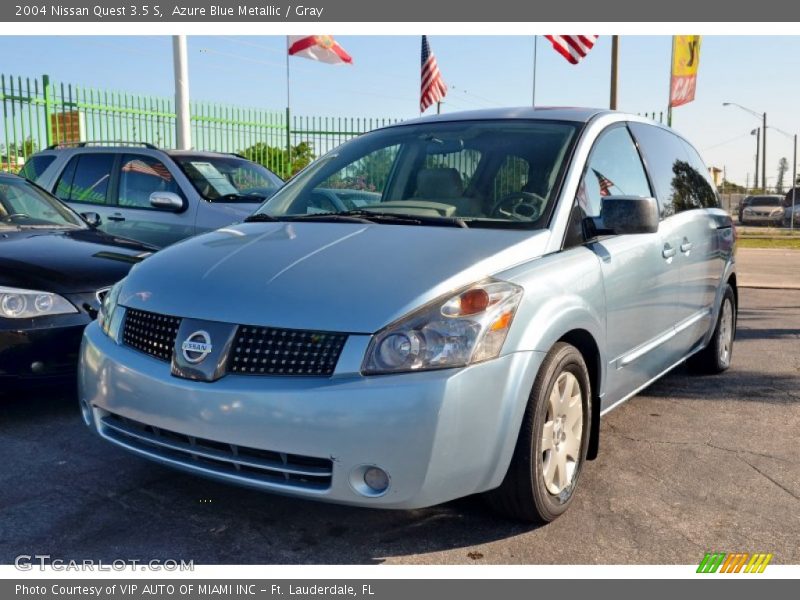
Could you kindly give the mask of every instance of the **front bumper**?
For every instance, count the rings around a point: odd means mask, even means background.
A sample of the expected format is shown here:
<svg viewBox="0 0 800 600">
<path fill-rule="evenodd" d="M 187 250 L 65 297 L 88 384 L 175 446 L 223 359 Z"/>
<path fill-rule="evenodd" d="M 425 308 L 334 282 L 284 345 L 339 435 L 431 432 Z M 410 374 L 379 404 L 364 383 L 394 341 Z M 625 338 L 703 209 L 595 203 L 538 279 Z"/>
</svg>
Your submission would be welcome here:
<svg viewBox="0 0 800 600">
<path fill-rule="evenodd" d="M 7 320 L 0 324 L 0 378 L 4 385 L 25 384 L 33 382 L 61 381 L 75 378 L 82 333 L 86 325 L 92 319 L 87 315 L 79 313 L 72 315 L 59 315 L 36 320 L 29 319 L 22 322 Z"/>
<path fill-rule="evenodd" d="M 767 214 L 751 214 L 743 213 L 743 220 L 748 223 L 781 223 L 784 217 L 783 212 L 775 215 Z"/>
<path fill-rule="evenodd" d="M 268 377 L 229 375 L 210 384 L 171 377 L 169 364 L 113 342 L 94 323 L 85 329 L 79 372 L 79 396 L 88 425 L 108 440 L 155 461 L 208 477 L 274 492 L 346 504 L 388 508 L 418 508 L 498 487 L 509 464 L 530 390 L 544 354 L 536 352 L 518 352 L 466 368 L 372 377 L 348 374 L 325 379 L 298 377 Z M 257 479 L 238 469 L 223 472 L 196 458 L 165 451 L 157 445 L 128 444 L 105 425 L 110 417 L 132 422 L 156 432 L 167 431 L 171 439 L 202 440 L 220 447 L 259 449 L 280 457 L 294 456 L 328 459 L 333 469 L 325 486 Z M 375 465 L 389 473 L 390 485 L 385 494 L 373 497 L 359 492 L 358 477 L 365 465 Z"/>
</svg>

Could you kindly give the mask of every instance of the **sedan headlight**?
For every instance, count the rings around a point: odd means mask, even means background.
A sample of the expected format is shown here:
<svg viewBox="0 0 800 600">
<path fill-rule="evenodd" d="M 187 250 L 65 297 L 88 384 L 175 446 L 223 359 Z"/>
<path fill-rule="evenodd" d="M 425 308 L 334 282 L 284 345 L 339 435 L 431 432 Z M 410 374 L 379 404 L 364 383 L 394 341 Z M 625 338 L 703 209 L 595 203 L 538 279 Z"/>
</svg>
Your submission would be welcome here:
<svg viewBox="0 0 800 600">
<path fill-rule="evenodd" d="M 117 309 L 120 292 L 122 288 L 123 280 L 114 285 L 103 297 L 97 319 L 101 329 L 105 334 L 111 336 L 111 325 L 114 313 Z"/>
<path fill-rule="evenodd" d="M 56 294 L 48 292 L 5 287 L 0 286 L 0 317 L 11 319 L 23 319 L 62 314 L 78 313 L 77 308 L 64 298 Z"/>
<path fill-rule="evenodd" d="M 389 326 L 375 335 L 368 349 L 362 370 L 364 374 L 393 373 L 464 366 L 498 357 L 523 294 L 521 287 L 507 282 L 487 280 L 436 300 Z"/>
</svg>

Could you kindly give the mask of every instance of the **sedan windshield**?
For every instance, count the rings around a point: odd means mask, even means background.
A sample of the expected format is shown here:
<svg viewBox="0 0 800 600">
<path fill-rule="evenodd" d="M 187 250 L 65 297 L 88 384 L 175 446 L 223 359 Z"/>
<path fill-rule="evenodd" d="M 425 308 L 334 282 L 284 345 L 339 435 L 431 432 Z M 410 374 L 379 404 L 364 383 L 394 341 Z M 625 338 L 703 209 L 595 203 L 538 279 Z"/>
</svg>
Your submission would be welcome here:
<svg viewBox="0 0 800 600">
<path fill-rule="evenodd" d="M 55 198 L 25 180 L 16 178 L 0 178 L 0 229 L 5 228 L 34 227 L 83 228 L 87 227 L 80 217 Z"/>
<path fill-rule="evenodd" d="M 328 220 L 350 222 L 355 219 L 396 224 L 443 224 L 464 226 L 545 228 L 578 130 L 578 124 L 553 121 L 494 120 L 488 121 L 435 122 L 388 128 L 364 135 L 343 145 L 314 163 L 283 188 L 249 220 L 265 220 L 269 217 L 281 220 Z"/>
<path fill-rule="evenodd" d="M 783 197 L 775 196 L 764 196 L 760 197 L 754 197 L 751 201 L 749 205 L 754 207 L 759 206 L 778 206 L 782 205 Z"/>
<path fill-rule="evenodd" d="M 272 196 L 283 183 L 279 177 L 261 165 L 236 156 L 194 155 L 179 154 L 172 157 L 189 179 L 194 187 L 202 197 L 211 202 L 242 202 L 259 203 Z"/>
</svg>

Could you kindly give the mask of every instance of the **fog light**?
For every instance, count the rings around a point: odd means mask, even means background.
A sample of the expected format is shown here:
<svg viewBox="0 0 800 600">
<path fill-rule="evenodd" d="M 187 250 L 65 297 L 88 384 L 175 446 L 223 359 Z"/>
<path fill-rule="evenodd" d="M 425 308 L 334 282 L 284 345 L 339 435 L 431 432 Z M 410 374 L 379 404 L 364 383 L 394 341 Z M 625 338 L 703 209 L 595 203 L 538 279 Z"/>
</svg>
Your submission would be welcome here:
<svg viewBox="0 0 800 600">
<path fill-rule="evenodd" d="M 370 467 L 365 470 L 363 478 L 366 485 L 373 491 L 377 493 L 382 493 L 388 488 L 389 482 L 389 478 L 387 473 L 381 469 L 376 467 Z"/>
<path fill-rule="evenodd" d="M 349 478 L 349 482 L 352 489 L 358 494 L 365 497 L 376 498 L 383 496 L 387 493 L 391 485 L 391 478 L 387 471 L 372 464 L 363 464 L 355 467 L 350 471 Z"/>
<path fill-rule="evenodd" d="M 93 417 L 91 408 L 87 402 L 83 398 L 79 402 L 82 417 L 86 425 L 91 427 L 93 423 Z"/>
</svg>

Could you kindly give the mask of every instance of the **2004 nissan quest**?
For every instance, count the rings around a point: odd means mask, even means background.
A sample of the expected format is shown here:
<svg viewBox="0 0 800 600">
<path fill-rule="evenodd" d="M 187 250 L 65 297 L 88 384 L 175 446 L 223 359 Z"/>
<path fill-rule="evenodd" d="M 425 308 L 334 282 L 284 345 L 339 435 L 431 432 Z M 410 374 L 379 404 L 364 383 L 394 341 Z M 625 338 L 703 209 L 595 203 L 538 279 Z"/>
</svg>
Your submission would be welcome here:
<svg viewBox="0 0 800 600">
<path fill-rule="evenodd" d="M 106 440 L 161 463 L 228 482 L 296 496 L 371 507 L 413 509 L 484 491 L 494 507 L 518 519 L 550 521 L 565 511 L 572 500 L 584 462 L 598 453 L 599 417 L 683 361 L 704 372 L 721 373 L 730 365 L 737 310 L 733 229 L 696 150 L 672 130 L 634 116 L 599 110 L 526 108 L 451 114 L 388 127 L 352 140 L 316 161 L 244 222 L 179 243 L 141 262 L 106 296 L 100 318 L 85 330 L 80 371 L 80 403 L 86 423 Z"/>
</svg>

